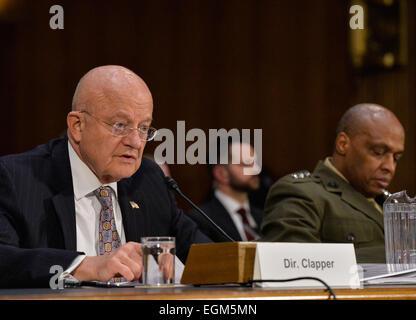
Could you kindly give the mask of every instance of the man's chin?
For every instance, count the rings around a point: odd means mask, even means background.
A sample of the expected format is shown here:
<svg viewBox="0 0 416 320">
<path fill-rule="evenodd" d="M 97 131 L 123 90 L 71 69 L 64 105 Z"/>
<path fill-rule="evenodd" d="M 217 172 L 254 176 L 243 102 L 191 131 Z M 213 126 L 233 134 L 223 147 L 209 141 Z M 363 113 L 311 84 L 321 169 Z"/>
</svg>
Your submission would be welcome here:
<svg viewBox="0 0 416 320">
<path fill-rule="evenodd" d="M 380 187 L 374 187 L 370 189 L 366 192 L 366 197 L 369 198 L 374 198 L 378 196 L 382 195 L 385 189 Z"/>
<path fill-rule="evenodd" d="M 129 178 L 136 173 L 138 169 L 133 168 L 129 169 L 125 168 L 123 170 L 119 170 L 112 173 L 111 176 L 113 181 L 119 181 L 126 178 Z"/>
<path fill-rule="evenodd" d="M 259 189 L 259 186 L 256 187 L 251 185 L 247 185 L 241 186 L 241 185 L 239 186 L 232 186 L 233 189 L 240 192 L 244 192 L 248 193 L 253 192 Z"/>
</svg>

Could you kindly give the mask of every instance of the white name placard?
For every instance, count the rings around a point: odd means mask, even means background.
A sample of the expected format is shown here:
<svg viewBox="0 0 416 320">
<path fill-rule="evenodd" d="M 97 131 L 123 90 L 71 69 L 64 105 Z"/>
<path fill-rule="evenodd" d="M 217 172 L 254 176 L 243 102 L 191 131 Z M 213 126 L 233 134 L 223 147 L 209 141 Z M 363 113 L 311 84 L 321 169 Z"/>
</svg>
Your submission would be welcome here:
<svg viewBox="0 0 416 320">
<path fill-rule="evenodd" d="M 313 277 L 318 278 L 326 282 L 330 287 L 347 288 L 360 288 L 360 282 L 353 244 L 315 243 L 257 243 L 253 279 L 256 280 L 279 280 L 303 277 Z M 322 288 L 323 284 L 315 280 L 299 280 L 299 281 L 255 283 L 256 286 L 267 287 L 294 287 L 303 288 L 318 287 Z"/>
</svg>

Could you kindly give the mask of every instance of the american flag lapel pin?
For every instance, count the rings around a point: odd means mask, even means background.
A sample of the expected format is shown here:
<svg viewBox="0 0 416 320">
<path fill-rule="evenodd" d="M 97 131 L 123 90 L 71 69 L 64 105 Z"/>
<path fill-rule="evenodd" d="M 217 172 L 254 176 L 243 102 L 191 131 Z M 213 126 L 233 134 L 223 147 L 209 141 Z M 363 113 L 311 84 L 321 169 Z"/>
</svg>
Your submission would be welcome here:
<svg viewBox="0 0 416 320">
<path fill-rule="evenodd" d="M 138 204 L 136 202 L 132 201 L 129 202 L 131 206 L 131 208 L 135 209 L 139 209 L 140 208 Z"/>
</svg>

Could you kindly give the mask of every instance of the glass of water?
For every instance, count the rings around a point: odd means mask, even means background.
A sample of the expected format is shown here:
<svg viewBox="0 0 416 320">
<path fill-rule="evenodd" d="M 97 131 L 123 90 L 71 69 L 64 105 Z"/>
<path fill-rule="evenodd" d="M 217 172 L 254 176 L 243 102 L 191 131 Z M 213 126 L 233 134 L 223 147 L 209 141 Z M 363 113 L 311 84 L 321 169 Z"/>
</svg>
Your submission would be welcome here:
<svg viewBox="0 0 416 320">
<path fill-rule="evenodd" d="M 175 242 L 175 237 L 142 237 L 141 241 L 143 253 L 143 272 L 142 277 L 144 285 L 153 286 L 157 286 L 170 285 L 174 284 L 175 274 L 175 257 L 176 253 Z"/>
<path fill-rule="evenodd" d="M 397 272 L 416 268 L 416 198 L 410 198 L 406 193 L 406 191 L 402 191 L 392 195 L 385 201 L 383 206 L 385 234 L 386 254 L 386 264 L 387 262 L 389 272 Z"/>
</svg>

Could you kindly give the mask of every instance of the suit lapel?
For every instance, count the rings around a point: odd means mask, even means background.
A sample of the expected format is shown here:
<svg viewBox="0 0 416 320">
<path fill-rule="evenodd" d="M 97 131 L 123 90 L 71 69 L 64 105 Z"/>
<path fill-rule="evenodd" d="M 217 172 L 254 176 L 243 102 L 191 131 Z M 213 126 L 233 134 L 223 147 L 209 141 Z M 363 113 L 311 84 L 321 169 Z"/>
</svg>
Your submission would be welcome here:
<svg viewBox="0 0 416 320">
<path fill-rule="evenodd" d="M 53 187 L 55 194 L 52 198 L 52 202 L 56 213 L 60 222 L 63 234 L 65 248 L 69 250 L 76 250 L 76 230 L 75 209 L 73 188 L 71 170 L 67 145 L 68 141 L 67 139 L 62 139 L 54 148 L 52 152 L 52 164 L 53 162 L 52 175 Z"/>
<path fill-rule="evenodd" d="M 342 194 L 342 199 L 356 209 L 360 211 L 365 215 L 376 222 L 381 228 L 384 228 L 383 215 L 379 212 L 377 210 L 366 198 L 350 187 L 344 190 Z"/>
<path fill-rule="evenodd" d="M 214 209 L 212 212 L 212 220 L 214 220 L 225 232 L 231 236 L 234 240 L 241 241 L 242 239 L 234 223 L 234 222 L 230 216 L 230 214 L 216 197 L 214 196 L 213 200 L 213 205 Z"/>
<path fill-rule="evenodd" d="M 139 234 L 143 234 L 144 221 L 140 222 L 142 220 L 145 213 L 146 207 L 144 202 L 137 191 L 130 193 L 129 190 L 130 179 L 124 179 L 117 184 L 119 203 L 122 215 L 124 229 L 126 237 L 126 241 L 131 241 L 140 242 Z M 137 204 L 138 208 L 135 206 Z"/>
<path fill-rule="evenodd" d="M 365 215 L 369 218 L 373 220 L 382 228 L 384 228 L 383 217 L 378 211 L 363 195 L 358 192 L 347 182 L 339 176 L 329 168 L 321 161 L 318 165 L 314 172 L 314 176 L 319 175 L 324 187 L 328 192 L 334 193 L 338 193 L 343 201 L 347 203 L 352 207 L 359 211 Z"/>
<path fill-rule="evenodd" d="M 64 239 L 65 249 L 72 250 L 76 251 L 76 231 L 75 210 L 74 197 L 73 193 L 63 192 L 56 195 L 51 199 L 60 222 L 62 228 Z"/>
</svg>

